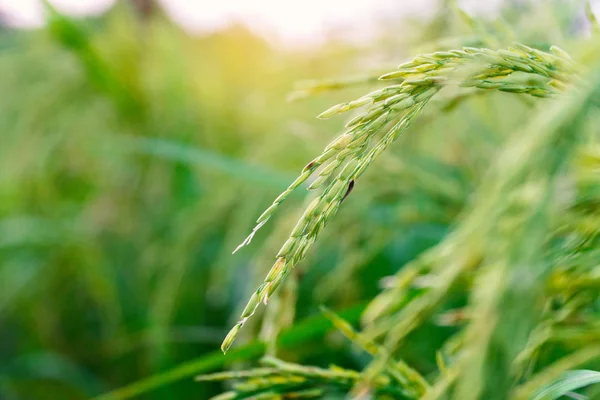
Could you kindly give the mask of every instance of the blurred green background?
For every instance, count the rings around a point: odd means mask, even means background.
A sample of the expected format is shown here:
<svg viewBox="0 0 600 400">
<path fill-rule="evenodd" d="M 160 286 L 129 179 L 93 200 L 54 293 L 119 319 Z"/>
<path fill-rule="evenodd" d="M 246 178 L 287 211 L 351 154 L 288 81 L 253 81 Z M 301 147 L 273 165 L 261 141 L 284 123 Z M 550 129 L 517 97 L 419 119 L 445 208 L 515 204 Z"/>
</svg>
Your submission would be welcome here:
<svg viewBox="0 0 600 400">
<path fill-rule="evenodd" d="M 157 8 L 148 12 L 122 1 L 107 13 L 93 19 L 73 20 L 50 10 L 47 26 L 33 30 L 0 29 L 0 399 L 85 399 L 193 362 L 189 370 L 140 395 L 146 399 L 204 399 L 219 392 L 219 386 L 193 383 L 193 374 L 221 368 L 224 361 L 258 356 L 242 350 L 223 360 L 216 351 L 247 299 L 272 264 L 275 255 L 309 196 L 301 189 L 257 236 L 252 245 L 231 256 L 264 208 L 342 128 L 343 118 L 320 122 L 313 117 L 334 103 L 366 93 L 366 85 L 286 103 L 285 99 L 299 81 L 315 78 L 333 79 L 388 70 L 418 52 L 469 45 L 503 46 L 515 39 L 544 48 L 550 41 L 569 50 L 569 42 L 585 28 L 580 2 L 508 2 L 483 25 L 474 25 L 453 10 L 449 2 L 439 1 L 439 8 L 428 19 L 387 16 L 376 39 L 360 45 L 333 37 L 310 49 L 276 46 L 239 24 L 196 38 L 185 33 Z M 506 134 L 524 121 L 532 102 L 509 94 L 497 93 L 432 106 L 419 121 L 364 177 L 300 269 L 295 315 L 289 305 L 272 314 L 269 322 L 287 327 L 291 321 L 317 318 L 289 331 L 283 358 L 315 364 L 335 363 L 360 369 L 368 361 L 337 336 L 324 337 L 318 306 L 323 303 L 355 320 L 361 306 L 380 290 L 380 280 L 440 240 L 463 207 Z M 434 350 L 453 329 L 440 324 L 420 330 L 405 353 L 408 362 L 426 372 L 434 367 Z M 236 347 L 243 348 L 259 336 L 261 318 L 253 318 Z"/>
</svg>

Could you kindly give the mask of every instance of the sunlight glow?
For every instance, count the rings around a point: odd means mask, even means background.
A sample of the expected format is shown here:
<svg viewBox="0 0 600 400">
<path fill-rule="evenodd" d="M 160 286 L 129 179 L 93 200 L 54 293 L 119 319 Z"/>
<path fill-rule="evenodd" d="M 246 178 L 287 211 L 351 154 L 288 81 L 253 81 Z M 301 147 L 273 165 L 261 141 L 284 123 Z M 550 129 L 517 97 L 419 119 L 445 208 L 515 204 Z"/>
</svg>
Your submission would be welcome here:
<svg viewBox="0 0 600 400">
<path fill-rule="evenodd" d="M 376 29 L 378 19 L 387 15 L 426 14 L 435 8 L 439 0 L 312 0 L 292 1 L 268 0 L 157 0 L 163 7 L 168 15 L 190 33 L 199 34 L 210 32 L 234 23 L 242 23 L 268 39 L 287 44 L 317 43 L 326 39 L 328 33 L 333 31 L 346 37 L 354 39 L 369 39 Z M 43 25 L 44 18 L 41 0 L 0 0 L 0 12 L 11 26 L 24 27 L 38 27 Z M 95 15 L 103 12 L 112 6 L 117 0 L 49 0 L 59 11 L 75 16 Z M 468 12 L 489 12 L 495 10 L 503 0 L 488 0 L 484 2 L 473 0 L 463 0 L 459 2 Z"/>
</svg>

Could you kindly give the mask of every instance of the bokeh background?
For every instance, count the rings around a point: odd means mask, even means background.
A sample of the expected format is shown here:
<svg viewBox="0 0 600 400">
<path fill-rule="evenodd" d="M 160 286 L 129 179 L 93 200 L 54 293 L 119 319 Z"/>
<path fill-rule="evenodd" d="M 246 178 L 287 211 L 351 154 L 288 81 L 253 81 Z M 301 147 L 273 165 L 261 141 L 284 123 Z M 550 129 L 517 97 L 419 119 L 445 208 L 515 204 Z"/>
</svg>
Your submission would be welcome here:
<svg viewBox="0 0 600 400">
<path fill-rule="evenodd" d="M 245 237 L 264 208 L 343 127 L 343 117 L 321 122 L 313 117 L 331 105 L 363 94 L 377 83 L 319 94 L 291 102 L 286 100 L 306 79 L 340 79 L 386 72 L 415 54 L 468 45 L 505 46 L 516 40 L 543 48 L 551 42 L 564 48 L 589 32 L 582 1 L 529 1 L 457 2 L 482 24 L 474 24 L 447 1 L 271 1 L 68 1 L 0 0 L 0 29 L 0 399 L 85 399 L 143 379 L 150 385 L 138 387 L 141 399 L 206 399 L 219 392 L 220 386 L 193 383 L 193 375 L 257 357 L 256 343 L 272 326 L 286 330 L 283 358 L 320 365 L 327 361 L 359 369 L 368 361 L 338 337 L 325 334 L 318 307 L 323 303 L 355 321 L 361 306 L 378 292 L 386 277 L 442 238 L 464 207 L 503 138 L 525 120 L 532 102 L 501 92 L 434 107 L 364 176 L 275 305 L 246 326 L 233 354 L 224 359 L 217 349 L 248 298 L 266 272 L 310 195 L 301 188 L 246 248 L 232 256 L 231 251 Z M 433 350 L 453 329 L 442 321 L 417 333 L 404 357 L 422 371 L 434 368 Z"/>
</svg>

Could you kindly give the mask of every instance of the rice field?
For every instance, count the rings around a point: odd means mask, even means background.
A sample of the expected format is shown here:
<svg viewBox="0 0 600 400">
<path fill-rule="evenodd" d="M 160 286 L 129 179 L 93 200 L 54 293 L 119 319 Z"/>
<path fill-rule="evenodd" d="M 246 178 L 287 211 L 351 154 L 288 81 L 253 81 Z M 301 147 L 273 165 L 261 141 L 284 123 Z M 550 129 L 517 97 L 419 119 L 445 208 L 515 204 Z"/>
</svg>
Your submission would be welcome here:
<svg viewBox="0 0 600 400">
<path fill-rule="evenodd" d="M 0 251 L 0 399 L 303 399 L 593 399 L 600 395 L 600 251 L 600 151 L 597 128 L 600 84 L 598 23 L 590 6 L 583 2 L 506 2 L 496 15 L 472 15 L 452 1 L 441 1 L 432 17 L 403 17 L 401 33 L 383 22 L 379 40 L 360 45 L 333 39 L 312 49 L 275 48 L 240 24 L 207 36 L 190 37 L 157 9 L 146 15 L 124 1 L 95 19 L 73 20 L 51 9 L 47 26 L 37 30 L 0 30 Z"/>
</svg>

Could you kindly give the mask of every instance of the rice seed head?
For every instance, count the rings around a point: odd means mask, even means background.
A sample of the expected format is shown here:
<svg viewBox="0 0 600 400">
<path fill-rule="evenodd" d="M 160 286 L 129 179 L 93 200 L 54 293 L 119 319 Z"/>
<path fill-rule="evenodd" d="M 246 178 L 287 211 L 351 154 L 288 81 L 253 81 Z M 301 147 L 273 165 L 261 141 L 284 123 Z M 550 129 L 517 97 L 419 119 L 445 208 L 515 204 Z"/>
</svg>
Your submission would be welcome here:
<svg viewBox="0 0 600 400">
<path fill-rule="evenodd" d="M 407 98 L 392 105 L 391 108 L 393 111 L 398 112 L 405 110 L 411 107 L 415 104 L 415 100 L 411 97 L 407 97 Z"/>
<path fill-rule="evenodd" d="M 272 281 L 277 276 L 281 275 L 285 269 L 286 265 L 286 260 L 282 257 L 278 257 L 277 261 L 275 263 L 269 272 L 265 280 L 268 281 Z"/>
<path fill-rule="evenodd" d="M 279 203 L 274 203 L 261 214 L 257 220 L 256 223 L 260 224 L 261 223 L 266 221 L 271 217 L 275 210 L 279 205 Z M 281 198 L 280 202 L 283 201 L 284 198 Z"/>
<path fill-rule="evenodd" d="M 295 239 L 291 237 L 286 240 L 286 241 L 281 248 L 277 254 L 278 259 L 279 258 L 284 257 L 293 250 L 296 243 Z"/>
<path fill-rule="evenodd" d="M 339 175 L 339 179 L 343 180 L 344 181 L 348 181 L 354 171 L 358 165 L 359 163 L 359 159 L 353 159 L 346 164 L 342 171 Z"/>
<path fill-rule="evenodd" d="M 522 45 L 516 44 L 507 50 L 494 50 L 470 47 L 454 50 L 421 55 L 409 62 L 400 65 L 397 70 L 381 76 L 379 80 L 399 80 L 397 84 L 372 92 L 356 100 L 336 105 L 322 113 L 318 118 L 327 118 L 346 111 L 371 104 L 367 111 L 354 117 L 346 124 L 349 130 L 335 139 L 324 149 L 323 153 L 305 166 L 300 175 L 273 203 L 258 219 L 256 227 L 238 248 L 249 243 L 257 230 L 263 226 L 292 191 L 302 184 L 319 168 L 328 162 L 308 188 L 314 190 L 325 186 L 321 194 L 313 200 L 294 228 L 278 253 L 277 261 L 243 312 L 242 318 L 226 338 L 223 348 L 228 349 L 246 319 L 252 315 L 259 303 L 267 300 L 299 261 L 303 259 L 319 234 L 335 214 L 356 181 L 379 155 L 388 148 L 413 121 L 427 103 L 444 85 L 453 84 L 481 89 L 526 94 L 537 97 L 550 97 L 564 90 L 578 72 L 578 68 L 565 52 L 557 48 L 548 53 Z M 515 71 L 538 75 L 550 81 L 537 85 L 526 85 L 507 80 Z M 465 68 L 468 76 L 456 78 L 454 72 Z M 342 170 L 326 186 L 325 184 L 343 164 Z M 391 129 L 384 130 L 388 122 L 395 122 Z"/>
<path fill-rule="evenodd" d="M 379 81 L 380 80 L 384 81 L 387 80 L 404 79 L 406 72 L 402 71 L 392 71 L 394 72 L 386 73 L 379 77 Z"/>
<path fill-rule="evenodd" d="M 409 97 L 410 96 L 409 94 L 404 92 L 405 93 L 400 93 L 396 95 L 390 97 L 385 100 L 384 104 L 386 107 L 390 107 L 390 106 L 399 102 Z"/>
<path fill-rule="evenodd" d="M 225 355 L 230 348 L 238 335 L 243 325 L 242 323 L 237 323 L 229 332 L 225 338 L 221 346 L 221 350 Z"/>
<path fill-rule="evenodd" d="M 358 115 L 354 117 L 345 124 L 345 127 L 348 128 L 354 127 L 363 122 L 363 115 Z"/>
<path fill-rule="evenodd" d="M 309 190 L 313 190 L 318 188 L 324 184 L 327 180 L 330 177 L 327 175 L 320 175 L 315 179 L 307 189 Z"/>
<path fill-rule="evenodd" d="M 329 149 L 324 151 L 316 160 L 316 163 L 319 165 L 330 159 L 335 156 L 338 152 L 337 150 L 333 148 L 329 148 Z"/>
<path fill-rule="evenodd" d="M 327 119 L 338 114 L 340 114 L 356 108 L 358 108 L 368 104 L 372 102 L 372 98 L 368 97 L 363 97 L 356 100 L 349 102 L 345 103 L 341 103 L 333 106 L 317 116 L 317 118 L 322 119 Z"/>
<path fill-rule="evenodd" d="M 321 176 L 328 176 L 340 166 L 342 162 L 337 159 L 332 161 L 324 167 L 320 173 Z"/>
<path fill-rule="evenodd" d="M 331 107 L 317 116 L 317 118 L 322 119 L 327 119 L 331 117 L 340 113 L 344 112 L 347 106 L 346 103 L 340 103 L 342 104 L 337 104 Z"/>
<path fill-rule="evenodd" d="M 243 319 L 248 318 L 254 311 L 258 306 L 261 300 L 258 291 L 252 295 L 243 311 L 241 315 Z"/>
</svg>

